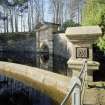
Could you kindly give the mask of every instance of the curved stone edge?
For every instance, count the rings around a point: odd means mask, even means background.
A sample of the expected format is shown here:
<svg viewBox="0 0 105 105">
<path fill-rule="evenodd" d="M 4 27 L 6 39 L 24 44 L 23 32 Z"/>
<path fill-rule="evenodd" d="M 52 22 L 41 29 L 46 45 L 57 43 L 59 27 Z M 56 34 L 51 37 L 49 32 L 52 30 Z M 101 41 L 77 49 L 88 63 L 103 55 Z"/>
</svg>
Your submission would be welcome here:
<svg viewBox="0 0 105 105">
<path fill-rule="evenodd" d="M 22 82 L 23 83 L 37 90 L 38 90 L 52 98 L 56 103 L 60 104 L 60 103 L 63 99 L 68 90 L 70 78 L 69 78 L 65 76 L 54 73 L 40 69 L 33 67 L 23 65 L 19 64 L 4 62 L 0 61 L 0 74 L 7 76 Z M 68 103 L 70 104 L 69 101 Z"/>
</svg>

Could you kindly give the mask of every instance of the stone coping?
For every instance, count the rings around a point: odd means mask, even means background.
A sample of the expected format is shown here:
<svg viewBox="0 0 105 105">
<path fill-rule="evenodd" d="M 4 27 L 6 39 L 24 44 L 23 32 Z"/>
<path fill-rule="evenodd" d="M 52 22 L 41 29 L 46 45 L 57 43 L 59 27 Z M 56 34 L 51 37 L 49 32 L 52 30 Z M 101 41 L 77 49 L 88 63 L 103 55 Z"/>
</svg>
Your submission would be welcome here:
<svg viewBox="0 0 105 105">
<path fill-rule="evenodd" d="M 59 104 L 56 105 L 60 104 L 60 103 L 63 99 L 67 92 L 69 88 L 69 86 L 70 78 L 59 74 L 54 73 L 49 71 L 45 71 L 45 70 L 33 67 L 13 63 L 5 62 L 0 61 L 0 74 L 15 79 L 24 83 L 24 84 L 33 88 L 40 91 L 41 92 L 47 95 L 53 99 L 53 100 Z M 69 105 L 68 103 L 67 105 Z"/>
<path fill-rule="evenodd" d="M 102 35 L 102 32 L 100 27 L 98 26 L 81 26 L 79 27 L 68 27 L 66 30 L 65 34 L 68 36 L 81 36 L 79 35 L 83 36 L 85 35 L 88 36 L 86 35 L 90 36 L 88 35 L 94 36 L 98 36 Z"/>
<path fill-rule="evenodd" d="M 83 60 L 79 60 L 75 59 L 77 60 L 69 60 L 68 63 L 68 67 L 71 68 L 75 69 L 76 70 L 81 70 L 83 64 Z M 88 70 L 94 70 L 92 71 L 97 70 L 99 69 L 99 64 L 100 66 L 99 62 L 93 61 L 87 61 L 87 64 L 88 68 L 87 66 Z"/>
</svg>

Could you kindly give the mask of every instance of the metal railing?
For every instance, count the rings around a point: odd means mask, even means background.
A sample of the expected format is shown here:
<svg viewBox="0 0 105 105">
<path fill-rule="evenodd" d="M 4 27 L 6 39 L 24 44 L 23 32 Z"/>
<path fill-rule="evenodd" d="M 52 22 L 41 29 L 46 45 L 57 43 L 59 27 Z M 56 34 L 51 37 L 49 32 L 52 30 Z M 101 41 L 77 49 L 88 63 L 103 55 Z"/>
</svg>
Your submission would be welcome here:
<svg viewBox="0 0 105 105">
<path fill-rule="evenodd" d="M 82 83 L 81 86 L 81 105 L 83 105 L 84 98 L 85 90 L 86 86 L 87 88 L 87 60 L 85 60 L 84 63 L 84 68 L 83 72 L 79 78 L 80 78 Z"/>
<path fill-rule="evenodd" d="M 83 98 L 84 98 L 85 88 L 86 87 L 86 77 L 87 77 L 87 60 L 85 59 L 85 60 L 83 60 L 83 65 L 82 67 L 79 76 L 77 76 L 77 81 L 80 80 L 81 81 L 81 85 L 80 85 L 80 94 L 82 95 L 80 96 L 81 98 L 79 98 L 80 100 L 79 100 L 80 104 L 79 103 L 77 105 L 83 105 Z M 66 102 L 67 102 L 67 101 L 73 92 L 77 85 L 79 85 L 78 82 L 75 81 L 75 83 L 71 87 L 67 94 L 63 100 L 60 105 L 65 105 Z M 75 101 L 75 100 L 74 100 Z M 76 105 L 76 104 L 75 105 Z"/>
</svg>

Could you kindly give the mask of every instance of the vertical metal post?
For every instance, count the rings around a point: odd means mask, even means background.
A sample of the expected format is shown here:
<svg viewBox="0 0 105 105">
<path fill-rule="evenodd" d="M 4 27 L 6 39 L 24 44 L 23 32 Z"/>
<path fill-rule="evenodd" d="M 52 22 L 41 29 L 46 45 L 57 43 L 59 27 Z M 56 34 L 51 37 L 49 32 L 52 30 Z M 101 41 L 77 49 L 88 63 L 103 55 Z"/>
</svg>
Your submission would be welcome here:
<svg viewBox="0 0 105 105">
<path fill-rule="evenodd" d="M 74 89 L 71 96 L 72 96 L 72 105 L 81 105 L 81 90 L 79 85 L 77 84 Z"/>
<path fill-rule="evenodd" d="M 70 96 L 71 94 L 72 98 L 72 104 L 70 105 L 83 105 L 82 102 L 83 104 L 82 100 L 83 102 L 83 95 L 82 95 L 84 92 L 85 85 L 84 85 L 86 77 L 87 69 L 87 60 L 84 60 L 83 65 L 83 66 L 80 73 L 78 77 L 73 76 L 71 79 L 70 84 L 70 88 L 68 93 L 65 97 L 63 101 L 62 101 L 60 105 L 65 105 L 66 102 Z"/>
<path fill-rule="evenodd" d="M 73 77 L 72 79 L 72 83 L 76 85 L 73 86 L 75 86 L 73 90 L 71 95 L 72 97 L 72 105 L 81 105 L 81 82 L 79 78 L 77 77 Z"/>
</svg>

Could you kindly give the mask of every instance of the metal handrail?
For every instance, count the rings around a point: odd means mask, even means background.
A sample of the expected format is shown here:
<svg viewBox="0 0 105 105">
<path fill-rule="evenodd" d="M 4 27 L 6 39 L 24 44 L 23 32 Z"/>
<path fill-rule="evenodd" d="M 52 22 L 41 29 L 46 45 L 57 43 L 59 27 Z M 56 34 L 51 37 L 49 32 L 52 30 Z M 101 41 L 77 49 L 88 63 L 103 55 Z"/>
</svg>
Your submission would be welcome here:
<svg viewBox="0 0 105 105">
<path fill-rule="evenodd" d="M 81 93 L 82 93 L 84 89 L 84 83 L 85 85 L 84 81 L 85 83 L 85 77 L 87 70 L 87 60 L 83 60 L 83 64 L 82 68 L 78 77 L 82 82 Z M 68 93 L 63 100 L 60 105 L 65 105 L 65 104 L 69 97 L 72 93 L 74 89 L 77 84 L 76 82 L 73 87 L 70 89 Z M 83 73 L 84 75 L 82 79 L 82 77 Z M 82 104 L 81 103 L 81 105 L 82 105 Z"/>
<path fill-rule="evenodd" d="M 86 81 L 87 75 L 87 61 L 85 61 L 84 73 L 82 74 L 84 74 L 82 80 L 83 78 L 82 82 L 81 91 L 81 105 L 83 105 L 84 98 L 85 90 L 85 89 L 87 85 L 87 79 Z"/>
<path fill-rule="evenodd" d="M 68 93 L 65 97 L 63 101 L 62 101 L 60 105 L 65 105 L 65 104 L 69 97 L 72 93 L 74 89 L 77 84 L 73 84 L 75 85 L 70 89 Z"/>
<path fill-rule="evenodd" d="M 88 70 L 86 70 L 87 68 L 87 64 L 86 66 L 87 62 L 87 60 L 85 58 L 83 61 L 83 65 L 81 69 L 80 73 L 78 77 L 79 78 L 81 79 L 81 77 L 84 72 Z M 85 67 L 86 67 L 86 69 L 84 69 Z"/>
</svg>

